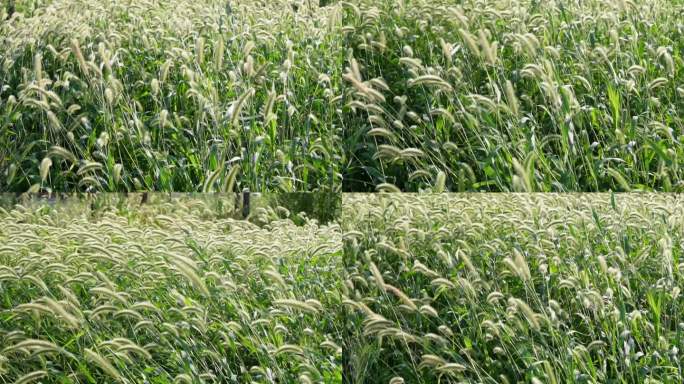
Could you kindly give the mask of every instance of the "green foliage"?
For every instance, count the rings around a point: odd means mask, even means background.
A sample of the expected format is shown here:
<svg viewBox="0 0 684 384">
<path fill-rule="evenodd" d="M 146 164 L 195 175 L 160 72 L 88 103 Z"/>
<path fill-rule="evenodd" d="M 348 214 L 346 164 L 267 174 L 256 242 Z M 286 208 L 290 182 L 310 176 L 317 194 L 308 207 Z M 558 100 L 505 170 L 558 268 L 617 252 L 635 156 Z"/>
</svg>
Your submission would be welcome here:
<svg viewBox="0 0 684 384">
<path fill-rule="evenodd" d="M 431 190 L 442 171 L 447 191 L 573 191 L 642 190 L 681 191 L 684 129 L 682 118 L 684 87 L 683 43 L 681 25 L 682 2 L 593 0 L 587 1 L 476 1 L 424 0 L 388 1 L 358 0 L 344 3 L 345 79 L 344 190 L 352 192 L 398 189 L 404 191 Z"/>
<path fill-rule="evenodd" d="M 339 31 L 342 10 L 338 6 L 292 9 L 289 0 L 235 2 L 219 0 L 151 2 L 69 0 L 18 9 L 20 15 L 0 25 L 0 173 L 0 191 L 123 191 L 230 192 L 248 188 L 252 191 L 336 191 L 341 187 L 338 136 L 340 122 L 335 106 L 341 87 L 342 52 Z"/>
<path fill-rule="evenodd" d="M 344 369 L 349 383 L 439 383 L 681 383 L 684 379 L 684 356 L 681 351 L 684 332 L 684 258 L 682 254 L 682 197 L 665 194 L 594 194 L 572 195 L 538 194 L 369 194 L 345 195 L 343 217 L 348 322 L 344 345 L 347 358 Z"/>
<path fill-rule="evenodd" d="M 291 219 L 296 223 L 302 224 L 307 222 L 307 218 L 316 219 L 319 223 L 326 224 L 337 220 L 341 212 L 342 200 L 340 193 L 328 193 L 320 192 L 318 193 L 287 193 L 273 194 L 271 197 L 273 207 L 283 207 L 289 211 Z"/>
<path fill-rule="evenodd" d="M 339 227 L 308 222 L 296 227 L 289 219 L 278 219 L 261 228 L 245 220 L 226 219 L 214 208 L 224 197 L 156 194 L 141 205 L 139 195 L 105 195 L 64 199 L 57 202 L 29 200 L 0 211 L 0 382 L 25 382 L 19 379 L 38 378 L 44 383 L 181 383 L 274 382 L 272 381 L 341 383 L 341 319 L 336 313 L 341 304 L 341 235 Z"/>
</svg>

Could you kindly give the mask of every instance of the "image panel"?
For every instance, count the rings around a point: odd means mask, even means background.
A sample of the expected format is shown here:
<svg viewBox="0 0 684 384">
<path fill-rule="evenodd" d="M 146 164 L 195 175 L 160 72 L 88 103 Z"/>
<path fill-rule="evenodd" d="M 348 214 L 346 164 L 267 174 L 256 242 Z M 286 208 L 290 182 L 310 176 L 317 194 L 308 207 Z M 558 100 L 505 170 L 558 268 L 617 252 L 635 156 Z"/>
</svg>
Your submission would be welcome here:
<svg viewBox="0 0 684 384">
<path fill-rule="evenodd" d="M 344 343 L 346 383 L 642 383 L 650 382 L 677 383 L 684 381 L 684 316 L 683 197 L 669 194 L 605 194 L 345 194 L 342 219 L 346 275 L 344 304 L 348 314 Z"/>
<path fill-rule="evenodd" d="M 333 191 L 341 189 L 340 152 L 341 122 L 335 106 L 341 93 L 343 50 L 339 32 L 342 13 L 337 0 L 248 0 L 98 1 L 94 0 L 28 1 L 1 1 L 0 7 L 0 191 L 22 193 L 27 191 L 88 192 L 162 191 L 167 192 L 226 192 L 248 190 L 259 192 Z"/>
<path fill-rule="evenodd" d="M 343 190 L 349 192 L 395 191 L 418 192 L 426 190 L 520 192 L 682 191 L 682 119 L 684 88 L 680 15 L 684 7 L 681 1 L 629 1 L 595 0 L 584 1 L 488 0 L 356 0 L 345 3 L 343 30 L 346 47 L 344 78 L 345 161 Z"/>
<path fill-rule="evenodd" d="M 302 196 L 251 195 L 249 200 L 232 195 L 148 194 L 108 194 L 86 197 L 31 198 L 2 195 L 0 210 L 0 383 L 342 383 L 342 333 L 344 321 L 341 315 L 342 253 L 341 232 L 337 217 L 324 219 L 309 207 Z M 309 205 L 323 204 L 315 194 L 308 194 Z"/>
</svg>

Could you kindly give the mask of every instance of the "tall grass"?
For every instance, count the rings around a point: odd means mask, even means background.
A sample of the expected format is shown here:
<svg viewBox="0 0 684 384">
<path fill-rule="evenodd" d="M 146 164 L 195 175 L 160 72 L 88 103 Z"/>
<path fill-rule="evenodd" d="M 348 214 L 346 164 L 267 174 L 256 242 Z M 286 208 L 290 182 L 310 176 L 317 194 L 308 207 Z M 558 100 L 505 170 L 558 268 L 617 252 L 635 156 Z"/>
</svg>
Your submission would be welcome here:
<svg viewBox="0 0 684 384">
<path fill-rule="evenodd" d="M 531 194 L 445 194 L 423 195 L 399 194 L 367 195 L 345 195 L 343 218 L 346 275 L 344 298 L 347 320 L 345 375 L 349 383 L 678 383 L 684 381 L 684 356 L 682 350 L 684 331 L 684 260 L 682 256 L 682 198 L 674 194 L 593 194 L 581 195 Z"/>
<path fill-rule="evenodd" d="M 229 0 L 113 2 L 73 0 L 23 2 L 14 16 L 0 25 L 0 134 L 0 190 L 119 191 L 145 190 L 225 192 L 247 188 L 258 191 L 532 191 L 682 190 L 682 100 L 684 96 L 679 15 L 684 8 L 680 1 L 623 1 L 597 0 L 570 2 L 528 0 L 478 1 L 425 0 L 324 2 L 287 0 L 238 2 Z"/>
<path fill-rule="evenodd" d="M 341 125 L 336 106 L 341 89 L 343 54 L 340 37 L 341 9 L 336 3 L 319 8 L 316 2 L 304 2 L 300 7 L 290 0 L 260 1 L 205 0 L 195 1 L 97 1 L 71 0 L 20 3 L 14 16 L 0 24 L 0 189 L 4 191 L 132 191 L 139 190 L 225 192 L 247 188 L 253 191 L 337 190 L 341 187 L 339 131 Z"/>
<path fill-rule="evenodd" d="M 224 217 L 215 210 L 216 198 L 185 196 L 154 196 L 141 207 L 138 197 L 109 196 L 90 201 L 74 199 L 63 202 L 28 202 L 0 210 L 0 383 L 40 381 L 46 383 L 180 383 L 275 382 L 341 383 L 341 337 L 343 321 L 337 309 L 341 306 L 341 232 L 338 224 L 320 225 L 312 220 L 298 226 L 267 206 L 254 213 L 263 217 L 260 225 Z"/>
<path fill-rule="evenodd" d="M 441 184 L 448 191 L 532 191 L 682 190 L 682 119 L 684 88 L 681 29 L 682 1 L 614 1 L 610 0 L 564 1 L 510 0 L 506 1 L 463 1 L 427 0 L 381 1 L 359 0 L 345 3 L 343 30 L 346 47 L 344 117 L 345 191 L 401 190 L 406 191 L 433 190 Z"/>
</svg>

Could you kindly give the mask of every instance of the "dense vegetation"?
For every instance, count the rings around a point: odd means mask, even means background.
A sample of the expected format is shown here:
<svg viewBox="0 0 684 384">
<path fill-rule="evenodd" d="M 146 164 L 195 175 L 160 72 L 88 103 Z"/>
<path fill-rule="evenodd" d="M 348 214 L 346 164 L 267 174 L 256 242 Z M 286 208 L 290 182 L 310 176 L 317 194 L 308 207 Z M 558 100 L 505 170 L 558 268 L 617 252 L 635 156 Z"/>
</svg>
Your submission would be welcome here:
<svg viewBox="0 0 684 384">
<path fill-rule="evenodd" d="M 261 225 L 223 217 L 230 210 L 214 197 L 169 196 L 157 195 L 141 206 L 138 198 L 110 195 L 90 201 L 76 199 L 57 203 L 31 202 L 0 210 L 0 383 L 145 383 L 194 383 L 259 382 L 341 383 L 341 287 L 341 232 L 337 224 L 321 226 L 312 221 L 298 227 L 284 217 L 284 209 L 257 208 Z"/>
<path fill-rule="evenodd" d="M 429 192 L 529 192 L 684 191 L 684 0 L 20 0 L 0 2 L 0 193 L 0 226 L 0 383 L 342 383 L 684 383 L 684 256 L 684 199 L 669 194 L 433 194 Z M 372 191 L 422 194 L 340 194 Z"/>
<path fill-rule="evenodd" d="M 56 1 L 17 1 L 17 12 L 7 21 L 3 5 L 0 13 L 0 191 L 120 191 L 143 190 L 180 191 L 228 191 L 248 188 L 253 191 L 334 191 L 341 188 L 339 131 L 342 127 L 336 109 L 341 92 L 343 53 L 340 36 L 341 6 L 334 4 L 320 7 L 315 1 L 271 0 L 267 1 L 185 0 L 103 1 L 64 0 Z"/>
<path fill-rule="evenodd" d="M 327 223 L 338 220 L 340 216 L 342 207 L 342 196 L 338 193 L 322 192 L 314 193 L 297 192 L 291 193 L 266 194 L 264 198 L 272 208 L 282 207 L 287 209 L 291 214 L 289 217 L 296 223 L 307 222 L 306 218 L 316 219 L 319 223 Z"/>
<path fill-rule="evenodd" d="M 676 195 L 615 195 L 605 194 L 571 195 L 539 194 L 397 195 L 345 195 L 343 215 L 346 276 L 344 301 L 348 314 L 345 371 L 350 383 L 680 383 L 684 381 L 684 314 L 683 199 Z"/>
<path fill-rule="evenodd" d="M 488 0 L 358 0 L 345 3 L 343 34 L 348 53 L 345 59 L 345 160 L 344 191 L 394 190 L 507 191 L 566 191 L 649 190 L 682 191 L 683 132 L 684 84 L 682 1 L 665 0 L 590 0 L 586 1 Z"/>
<path fill-rule="evenodd" d="M 0 16 L 0 164 L 0 190 L 115 191 L 150 190 L 175 191 L 230 191 L 248 188 L 254 191 L 421 191 L 533 191 L 682 190 L 684 83 L 682 2 L 665 0 L 586 1 L 490 0 L 353 0 L 349 1 L 263 0 L 137 1 L 18 1 L 16 11 L 7 21 L 3 6 Z"/>
</svg>

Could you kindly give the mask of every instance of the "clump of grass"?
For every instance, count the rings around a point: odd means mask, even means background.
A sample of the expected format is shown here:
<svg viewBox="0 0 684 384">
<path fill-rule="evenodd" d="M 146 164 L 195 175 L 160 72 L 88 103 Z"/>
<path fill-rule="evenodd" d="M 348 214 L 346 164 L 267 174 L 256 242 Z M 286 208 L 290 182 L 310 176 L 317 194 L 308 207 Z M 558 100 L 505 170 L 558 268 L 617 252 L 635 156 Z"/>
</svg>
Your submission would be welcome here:
<svg viewBox="0 0 684 384">
<path fill-rule="evenodd" d="M 681 351 L 684 326 L 682 227 L 683 202 L 681 196 L 665 194 L 598 194 L 576 195 L 536 194 L 345 194 L 343 203 L 344 257 L 346 272 L 344 304 L 347 311 L 347 331 L 343 345 L 348 357 L 345 372 L 349 383 L 408 383 L 469 382 L 489 383 L 641 382 L 682 382 L 684 378 L 684 356 Z"/>
</svg>

